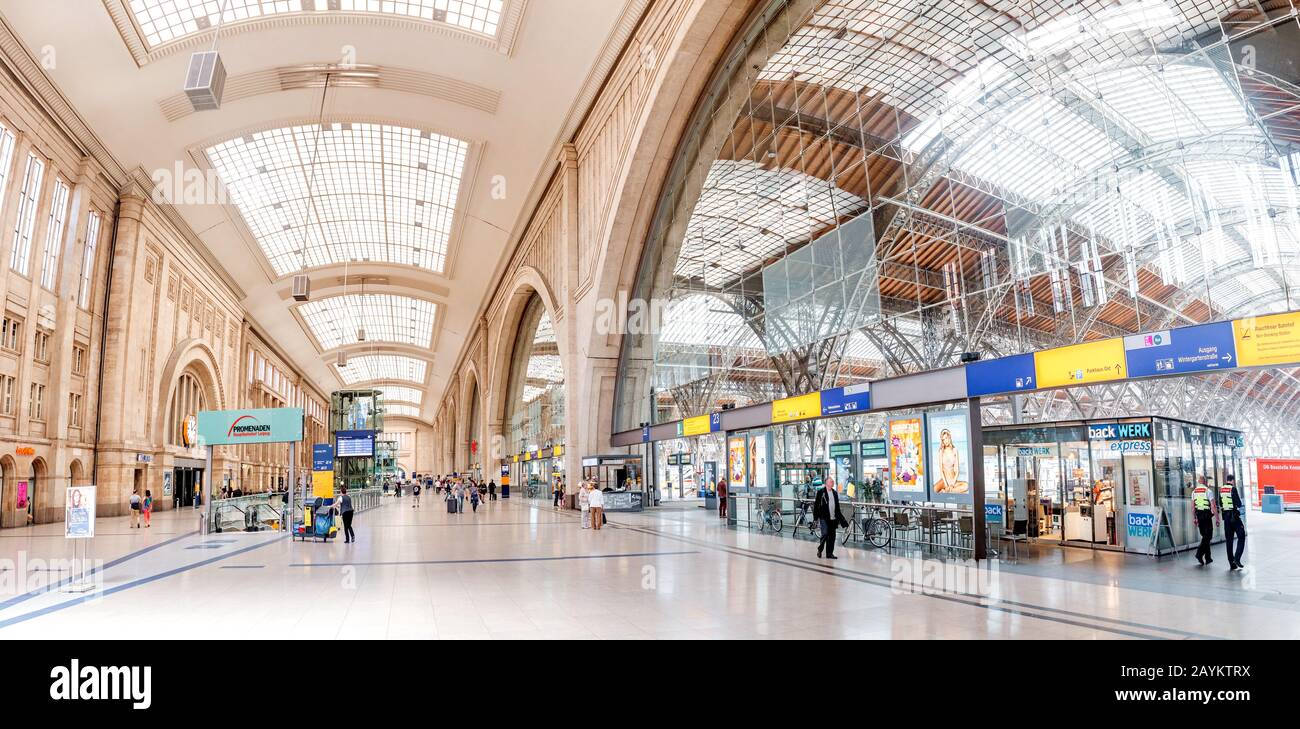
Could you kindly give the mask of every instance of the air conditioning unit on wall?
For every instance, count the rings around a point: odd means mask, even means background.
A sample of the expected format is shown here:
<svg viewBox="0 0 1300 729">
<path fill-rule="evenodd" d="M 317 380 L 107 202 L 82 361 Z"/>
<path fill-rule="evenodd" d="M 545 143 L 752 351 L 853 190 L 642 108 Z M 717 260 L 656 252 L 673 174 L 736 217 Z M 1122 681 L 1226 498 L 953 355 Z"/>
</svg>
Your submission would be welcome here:
<svg viewBox="0 0 1300 729">
<path fill-rule="evenodd" d="M 300 302 L 310 301 L 310 280 L 308 275 L 304 274 L 298 274 L 293 276 L 292 293 L 293 299 Z"/>
</svg>

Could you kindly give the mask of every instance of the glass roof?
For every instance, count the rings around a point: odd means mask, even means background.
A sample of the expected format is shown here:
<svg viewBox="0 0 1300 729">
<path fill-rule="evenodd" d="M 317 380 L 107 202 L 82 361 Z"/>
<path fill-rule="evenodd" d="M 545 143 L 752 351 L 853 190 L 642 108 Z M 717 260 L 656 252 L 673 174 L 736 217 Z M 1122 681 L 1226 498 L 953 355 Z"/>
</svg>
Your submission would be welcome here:
<svg viewBox="0 0 1300 729">
<path fill-rule="evenodd" d="M 345 384 L 350 385 L 366 382 L 388 380 L 405 381 L 423 385 L 426 376 L 427 361 L 400 355 L 362 355 L 348 358 L 347 366 L 337 368 L 339 373 Z"/>
<path fill-rule="evenodd" d="M 712 165 L 686 231 L 675 269 L 676 275 L 702 278 L 707 286 L 720 286 L 785 249 L 788 245 L 804 241 L 844 217 L 855 214 L 867 206 L 863 199 L 837 187 L 831 182 L 790 169 L 769 169 L 751 161 L 716 160 Z"/>
<path fill-rule="evenodd" d="M 403 402 L 418 404 L 422 402 L 423 396 L 423 391 L 414 388 L 398 386 L 384 386 L 386 387 L 376 388 L 382 395 L 386 403 Z"/>
<path fill-rule="evenodd" d="M 146 42 L 153 47 L 215 27 L 224 7 L 224 23 L 233 23 L 265 16 L 295 13 L 343 11 L 394 15 L 448 24 L 487 35 L 496 35 L 504 0 L 130 0 L 129 7 Z"/>
<path fill-rule="evenodd" d="M 366 123 L 329 123 L 322 128 L 314 124 L 268 130 L 229 140 L 208 148 L 207 156 L 230 192 L 230 196 L 279 277 L 303 269 L 355 261 L 366 261 L 409 265 L 441 273 L 445 265 L 455 208 L 468 146 L 466 142 L 418 129 Z"/>
<path fill-rule="evenodd" d="M 416 418 L 420 417 L 420 408 L 413 406 L 404 404 L 392 403 L 386 403 L 384 407 L 388 415 L 413 417 Z"/>
<path fill-rule="evenodd" d="M 358 328 L 364 328 L 367 341 L 391 342 L 426 347 L 432 346 L 433 323 L 438 305 L 421 299 L 391 294 L 349 294 L 306 302 L 297 308 L 323 351 L 358 342 Z"/>
</svg>

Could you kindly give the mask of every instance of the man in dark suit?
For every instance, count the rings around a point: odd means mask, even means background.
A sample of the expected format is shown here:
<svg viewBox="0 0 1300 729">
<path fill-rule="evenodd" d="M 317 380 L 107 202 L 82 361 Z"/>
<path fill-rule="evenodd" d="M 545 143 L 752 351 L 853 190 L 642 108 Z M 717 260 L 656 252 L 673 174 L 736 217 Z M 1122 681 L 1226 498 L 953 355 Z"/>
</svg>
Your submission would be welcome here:
<svg viewBox="0 0 1300 729">
<path fill-rule="evenodd" d="M 834 554 L 835 538 L 837 527 L 848 527 L 848 523 L 840 510 L 840 500 L 833 480 L 824 485 L 819 477 L 813 480 L 813 487 L 817 489 L 813 509 L 813 517 L 818 520 L 821 527 L 822 537 L 818 547 L 818 558 L 822 557 L 824 551 L 827 559 L 838 559 Z"/>
</svg>

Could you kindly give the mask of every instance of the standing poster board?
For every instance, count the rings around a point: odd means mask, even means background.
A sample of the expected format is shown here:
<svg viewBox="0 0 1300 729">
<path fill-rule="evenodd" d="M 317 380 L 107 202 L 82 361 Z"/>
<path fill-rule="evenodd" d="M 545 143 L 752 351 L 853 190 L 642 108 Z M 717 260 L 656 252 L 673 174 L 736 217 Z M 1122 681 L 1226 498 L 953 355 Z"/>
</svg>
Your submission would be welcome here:
<svg viewBox="0 0 1300 729">
<path fill-rule="evenodd" d="M 963 504 L 972 504 L 970 490 L 970 471 L 971 453 L 969 431 L 969 410 L 964 408 L 927 414 L 928 478 L 930 500 L 939 502 Z"/>
<path fill-rule="evenodd" d="M 65 505 L 65 538 L 72 539 L 88 539 L 94 537 L 96 510 L 96 486 L 71 486 L 67 488 Z"/>
<path fill-rule="evenodd" d="M 889 419 L 887 428 L 889 452 L 889 487 L 891 499 L 925 502 L 927 490 L 925 459 L 924 420 L 920 414 Z"/>
</svg>

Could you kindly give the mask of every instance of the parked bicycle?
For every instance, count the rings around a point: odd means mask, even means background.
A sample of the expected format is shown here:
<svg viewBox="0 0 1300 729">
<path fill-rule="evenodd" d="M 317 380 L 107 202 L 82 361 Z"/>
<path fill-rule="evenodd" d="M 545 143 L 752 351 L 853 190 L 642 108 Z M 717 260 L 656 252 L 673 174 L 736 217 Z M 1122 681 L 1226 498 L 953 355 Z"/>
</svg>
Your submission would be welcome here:
<svg viewBox="0 0 1300 729">
<path fill-rule="evenodd" d="M 800 503 L 799 512 L 793 527 L 795 536 L 798 536 L 801 527 L 805 529 L 809 532 L 809 536 L 819 541 L 822 539 L 822 531 L 820 521 L 814 518 L 812 514 L 813 501 L 804 499 Z"/>
<path fill-rule="evenodd" d="M 845 530 L 842 543 L 847 545 L 850 540 L 858 539 L 867 542 L 878 548 L 885 548 L 892 540 L 892 527 L 887 510 L 875 506 L 865 505 L 861 507 L 855 505 L 849 528 Z"/>
<path fill-rule="evenodd" d="M 783 526 L 783 520 L 781 511 L 778 505 L 773 501 L 764 499 L 759 501 L 758 506 L 758 531 L 761 532 L 767 529 L 779 534 L 782 530 Z"/>
</svg>

